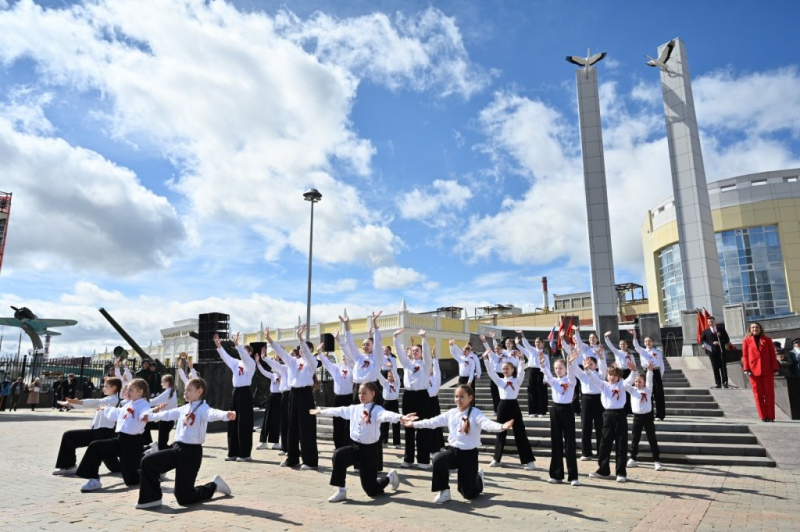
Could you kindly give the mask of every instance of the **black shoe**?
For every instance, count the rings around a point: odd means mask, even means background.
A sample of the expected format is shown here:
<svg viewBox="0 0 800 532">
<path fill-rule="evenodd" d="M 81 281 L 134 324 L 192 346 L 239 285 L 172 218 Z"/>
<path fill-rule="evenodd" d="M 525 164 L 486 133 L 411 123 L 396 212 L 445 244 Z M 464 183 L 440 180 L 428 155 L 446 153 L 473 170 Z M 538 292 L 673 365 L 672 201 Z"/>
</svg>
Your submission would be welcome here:
<svg viewBox="0 0 800 532">
<path fill-rule="evenodd" d="M 730 386 L 726 383 L 727 384 L 723 384 L 723 388 L 728 389 L 729 387 Z"/>
<path fill-rule="evenodd" d="M 722 387 L 719 385 L 714 385 L 716 386 L 712 386 L 711 389 L 719 389 Z"/>
</svg>

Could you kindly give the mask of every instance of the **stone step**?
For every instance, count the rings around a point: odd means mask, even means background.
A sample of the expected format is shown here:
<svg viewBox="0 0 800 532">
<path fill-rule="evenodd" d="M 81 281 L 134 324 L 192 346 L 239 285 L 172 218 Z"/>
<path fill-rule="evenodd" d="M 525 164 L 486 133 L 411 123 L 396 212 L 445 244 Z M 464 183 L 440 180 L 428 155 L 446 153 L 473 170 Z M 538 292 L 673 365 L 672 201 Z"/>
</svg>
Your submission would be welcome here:
<svg viewBox="0 0 800 532">
<path fill-rule="evenodd" d="M 665 393 L 665 400 L 668 402 L 695 402 L 712 403 L 716 401 L 712 395 L 689 395 L 669 394 Z M 488 391 L 477 391 L 475 395 L 477 401 L 487 400 L 491 400 L 491 393 Z M 527 390 L 523 390 L 518 397 L 518 401 L 527 402 Z M 440 392 L 439 397 L 440 401 L 443 401 L 448 396 Z M 548 393 L 548 398 L 551 398 L 549 391 Z"/>
</svg>

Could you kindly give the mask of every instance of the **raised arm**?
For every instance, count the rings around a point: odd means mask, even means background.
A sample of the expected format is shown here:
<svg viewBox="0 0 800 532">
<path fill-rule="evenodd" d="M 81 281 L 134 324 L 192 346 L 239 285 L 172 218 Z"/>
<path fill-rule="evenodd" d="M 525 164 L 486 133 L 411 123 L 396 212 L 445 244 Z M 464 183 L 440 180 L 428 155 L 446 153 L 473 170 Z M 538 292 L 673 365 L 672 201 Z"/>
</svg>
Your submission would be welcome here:
<svg viewBox="0 0 800 532">
<path fill-rule="evenodd" d="M 176 421 L 179 419 L 181 412 L 180 408 L 174 408 L 172 409 L 166 410 L 158 412 L 153 412 L 149 411 L 144 413 L 143 415 L 146 415 L 149 421 Z"/>
<path fill-rule="evenodd" d="M 646 376 L 646 385 L 645 383 L 646 388 L 650 389 L 651 391 L 653 388 L 653 367 L 652 363 L 648 365 Z"/>
<path fill-rule="evenodd" d="M 246 370 L 249 372 L 255 371 L 255 362 L 248 352 L 241 346 L 237 344 L 236 348 L 244 365 Z"/>
<path fill-rule="evenodd" d="M 224 363 L 233 371 L 238 367 L 238 362 L 234 359 L 226 352 L 222 346 L 221 340 L 215 332 L 213 339 L 217 349 L 217 351 Z"/>
<path fill-rule="evenodd" d="M 543 352 L 539 357 L 541 369 L 543 373 L 543 380 L 552 386 L 555 386 L 555 379 L 552 374 L 550 369 L 550 365 L 546 359 Z"/>
<path fill-rule="evenodd" d="M 430 374 L 433 368 L 432 359 L 430 348 L 427 340 L 426 333 L 425 329 L 419 329 L 419 335 L 421 336 L 421 340 L 423 355 L 423 366 L 428 375 Z"/>
<path fill-rule="evenodd" d="M 498 388 L 503 386 L 503 384 L 499 377 L 497 375 L 495 371 L 487 371 L 487 374 L 492 381 L 493 382 L 498 386 Z"/>
<path fill-rule="evenodd" d="M 189 380 L 183 368 L 178 368 L 178 375 L 180 379 L 183 383 L 184 385 L 188 384 Z"/>
<path fill-rule="evenodd" d="M 316 367 L 317 361 L 305 341 L 303 335 L 306 330 L 306 326 L 304 325 L 299 328 L 297 333 L 300 341 L 300 349 L 301 355 L 309 367 Z"/>
<path fill-rule="evenodd" d="M 474 378 L 480 378 L 482 375 L 481 365 L 480 360 L 477 355 L 473 352 L 471 356 L 473 359 L 475 363 L 476 372 L 476 377 Z"/>
<path fill-rule="evenodd" d="M 449 345 L 451 356 L 460 364 L 464 364 L 468 362 L 462 351 L 456 343 L 455 339 L 449 339 Z"/>
<path fill-rule="evenodd" d="M 326 371 L 332 375 L 336 374 L 338 373 L 338 369 L 336 365 L 328 359 L 328 357 L 321 353 L 318 355 L 318 359 L 322 364 Z"/>
<path fill-rule="evenodd" d="M 406 353 L 405 348 L 400 342 L 399 337 L 402 332 L 404 332 L 404 328 L 398 328 L 393 334 L 393 339 L 395 351 L 398 358 L 399 363 L 402 367 L 407 368 L 411 366 L 411 362 Z"/>
<path fill-rule="evenodd" d="M 270 345 L 277 355 L 287 366 L 293 362 L 294 362 L 294 357 L 290 356 L 284 349 L 281 345 L 274 341 L 270 335 L 270 330 L 268 326 L 265 330 L 265 338 L 266 342 Z M 267 359 L 269 366 L 274 369 L 273 364 Z"/>
</svg>

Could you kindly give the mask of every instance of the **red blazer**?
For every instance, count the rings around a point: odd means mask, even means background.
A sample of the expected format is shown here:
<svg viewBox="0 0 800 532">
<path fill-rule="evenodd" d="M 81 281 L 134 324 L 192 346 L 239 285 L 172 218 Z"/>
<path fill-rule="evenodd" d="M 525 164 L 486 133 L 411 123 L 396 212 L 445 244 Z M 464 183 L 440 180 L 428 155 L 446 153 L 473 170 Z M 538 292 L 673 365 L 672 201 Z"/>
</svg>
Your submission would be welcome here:
<svg viewBox="0 0 800 532">
<path fill-rule="evenodd" d="M 754 376 L 771 375 L 779 369 L 775 348 L 772 339 L 761 334 L 760 349 L 756 345 L 754 337 L 748 336 L 744 338 L 742 363 L 744 371 L 750 371 Z"/>
</svg>

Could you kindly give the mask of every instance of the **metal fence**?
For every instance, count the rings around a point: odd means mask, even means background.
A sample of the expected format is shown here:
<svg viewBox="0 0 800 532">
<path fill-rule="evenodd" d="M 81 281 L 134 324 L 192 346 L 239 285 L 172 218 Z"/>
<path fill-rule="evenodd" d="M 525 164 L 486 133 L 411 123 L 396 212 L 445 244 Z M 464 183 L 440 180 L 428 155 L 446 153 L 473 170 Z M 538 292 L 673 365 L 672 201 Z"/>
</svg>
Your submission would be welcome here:
<svg viewBox="0 0 800 532">
<path fill-rule="evenodd" d="M 7 375 L 14 381 L 21 376 L 25 384 L 31 384 L 34 380 L 39 377 L 43 394 L 51 391 L 54 382 L 61 376 L 65 378 L 70 374 L 74 375 L 79 387 L 89 379 L 97 388 L 102 387 L 102 378 L 107 375 L 113 364 L 109 362 L 92 361 L 91 357 L 63 358 L 45 358 L 41 355 L 30 356 L 25 355 L 21 358 L 0 358 L 0 381 L 4 380 Z M 137 370 L 137 359 L 128 361 L 128 366 L 134 374 Z"/>
</svg>

